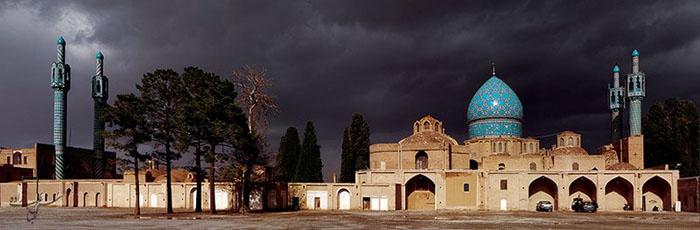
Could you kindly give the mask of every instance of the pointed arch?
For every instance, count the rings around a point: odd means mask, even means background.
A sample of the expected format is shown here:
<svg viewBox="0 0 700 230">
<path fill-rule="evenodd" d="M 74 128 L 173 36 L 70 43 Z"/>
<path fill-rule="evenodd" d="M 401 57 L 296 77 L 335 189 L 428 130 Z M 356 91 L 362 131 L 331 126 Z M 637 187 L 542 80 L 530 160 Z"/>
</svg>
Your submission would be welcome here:
<svg viewBox="0 0 700 230">
<path fill-rule="evenodd" d="M 550 201 L 553 205 L 553 209 L 557 210 L 559 206 L 558 201 L 558 188 L 557 184 L 553 180 L 549 178 L 544 176 L 540 176 L 529 184 L 528 189 L 529 210 L 536 210 L 536 206 L 538 202 L 543 201 Z"/>
<path fill-rule="evenodd" d="M 581 176 L 576 179 L 570 183 L 569 188 L 569 196 L 571 203 L 576 198 L 580 197 L 585 201 L 591 201 L 595 202 L 597 197 L 596 198 L 597 187 L 595 183 L 585 176 Z"/>
<path fill-rule="evenodd" d="M 406 204 L 407 209 L 412 210 L 435 210 L 435 183 L 429 178 L 421 174 L 418 174 L 407 181 L 405 185 L 406 189 Z"/>
<path fill-rule="evenodd" d="M 671 205 L 671 186 L 669 182 L 658 176 L 654 176 L 645 182 L 642 187 L 642 194 L 643 198 L 642 209 L 646 211 L 662 210 L 667 211 L 671 211 L 672 206 Z"/>
<path fill-rule="evenodd" d="M 634 189 L 632 184 L 626 179 L 618 176 L 608 182 L 605 186 L 605 202 L 606 210 L 624 210 L 625 205 L 630 205 L 628 206 L 633 207 L 634 203 Z"/>
</svg>

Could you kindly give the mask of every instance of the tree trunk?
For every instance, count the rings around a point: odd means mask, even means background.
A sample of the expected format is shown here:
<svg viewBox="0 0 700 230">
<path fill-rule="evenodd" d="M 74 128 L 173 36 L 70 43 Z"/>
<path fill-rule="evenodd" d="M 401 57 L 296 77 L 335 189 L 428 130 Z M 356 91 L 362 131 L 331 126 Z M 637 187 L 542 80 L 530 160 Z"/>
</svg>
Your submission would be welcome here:
<svg viewBox="0 0 700 230">
<path fill-rule="evenodd" d="M 201 203 L 202 197 L 202 192 L 201 194 L 203 175 L 202 176 L 201 156 L 201 152 L 199 147 L 197 147 L 196 152 L 195 158 L 196 166 L 196 192 L 195 211 L 197 213 L 201 213 L 202 211 Z"/>
<path fill-rule="evenodd" d="M 134 161 L 134 166 L 135 186 L 135 194 L 136 198 L 135 207 L 134 213 L 136 217 L 140 216 L 140 203 L 139 174 L 138 156 L 136 155 L 135 154 Z"/>
<path fill-rule="evenodd" d="M 215 150 L 214 145 L 210 146 L 210 165 L 209 186 L 209 191 L 210 191 L 209 195 L 210 213 L 212 214 L 216 214 L 215 195 L 215 165 L 216 161 Z"/>
<path fill-rule="evenodd" d="M 246 213 L 250 211 L 250 196 L 251 186 L 250 182 L 251 178 L 252 168 L 250 163 L 247 163 L 245 167 L 246 167 L 244 173 L 243 172 L 242 191 L 242 204 L 241 211 L 242 213 Z"/>
<path fill-rule="evenodd" d="M 167 144 L 165 145 L 166 149 L 166 182 L 167 210 L 167 214 L 173 214 L 172 200 L 171 175 L 171 158 L 170 145 Z"/>
<path fill-rule="evenodd" d="M 247 116 L 249 132 L 254 136 L 255 136 L 253 121 L 253 116 L 254 109 L 257 105 L 258 104 L 253 104 L 249 107 L 248 112 L 248 118 Z"/>
</svg>

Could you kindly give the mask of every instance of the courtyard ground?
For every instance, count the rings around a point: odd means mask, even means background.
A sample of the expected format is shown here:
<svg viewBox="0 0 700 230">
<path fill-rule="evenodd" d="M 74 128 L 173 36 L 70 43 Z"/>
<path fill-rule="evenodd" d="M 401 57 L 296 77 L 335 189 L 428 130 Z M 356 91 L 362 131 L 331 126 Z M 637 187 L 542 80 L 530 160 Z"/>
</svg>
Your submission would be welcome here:
<svg viewBox="0 0 700 230">
<path fill-rule="evenodd" d="M 501 229 L 671 229 L 700 229 L 700 213 L 641 213 L 620 212 L 588 213 L 555 212 L 551 213 L 523 212 L 450 211 L 427 211 L 423 212 L 407 211 L 378 212 L 362 211 L 311 211 L 256 213 L 244 215 L 226 213 L 218 215 L 196 214 L 182 210 L 178 213 L 169 217 L 162 214 L 164 210 L 156 209 L 145 209 L 141 218 L 134 218 L 131 209 L 95 208 L 41 208 L 33 224 L 27 221 L 27 208 L 0 208 L 0 229 L 133 229 L 137 228 L 156 229 L 364 229 L 383 229 L 387 228 L 410 229 L 468 229 L 472 228 Z"/>
</svg>

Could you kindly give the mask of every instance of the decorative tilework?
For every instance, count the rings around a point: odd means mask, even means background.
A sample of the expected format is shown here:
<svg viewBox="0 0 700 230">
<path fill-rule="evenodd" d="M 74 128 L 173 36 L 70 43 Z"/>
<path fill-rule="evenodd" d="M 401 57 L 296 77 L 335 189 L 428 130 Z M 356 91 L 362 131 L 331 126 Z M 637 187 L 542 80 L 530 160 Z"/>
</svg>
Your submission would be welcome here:
<svg viewBox="0 0 700 230">
<path fill-rule="evenodd" d="M 520 121 L 513 119 L 485 119 L 480 121 L 471 122 L 469 125 L 469 134 L 470 138 L 480 137 L 495 136 L 514 136 L 518 137 L 522 136 L 522 125 Z"/>
<path fill-rule="evenodd" d="M 470 101 L 468 110 L 469 134 L 470 138 L 489 136 L 515 136 L 520 137 L 522 134 L 522 125 L 523 109 L 522 104 L 515 92 L 504 82 L 496 76 L 493 76 L 481 86 Z"/>
<path fill-rule="evenodd" d="M 468 121 L 471 121 L 479 119 L 499 117 L 500 118 L 512 118 L 521 120 L 523 116 L 523 108 L 520 100 L 513 90 L 504 82 L 496 76 L 493 76 L 483 84 L 477 91 L 469 103 L 468 114 Z"/>
</svg>

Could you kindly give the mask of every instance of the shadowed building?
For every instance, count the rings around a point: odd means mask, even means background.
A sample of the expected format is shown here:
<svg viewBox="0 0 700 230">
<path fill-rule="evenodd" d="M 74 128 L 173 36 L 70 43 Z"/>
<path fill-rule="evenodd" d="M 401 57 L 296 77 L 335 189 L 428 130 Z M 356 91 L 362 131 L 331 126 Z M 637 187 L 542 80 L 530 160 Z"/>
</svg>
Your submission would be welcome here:
<svg viewBox="0 0 700 230">
<path fill-rule="evenodd" d="M 28 176 L 37 176 L 41 179 L 54 179 L 55 170 L 54 160 L 55 154 L 55 150 L 54 145 L 37 143 L 28 148 L 0 148 L 0 160 L 4 161 L 1 163 L 16 168 L 31 169 L 32 173 Z M 90 149 L 71 147 L 66 147 L 63 156 L 65 164 L 64 171 L 64 179 L 91 179 L 93 170 L 92 158 L 95 152 Z M 104 154 L 106 163 L 103 178 L 108 179 L 117 177 L 115 164 L 117 155 L 113 152 L 105 152 Z"/>
</svg>

